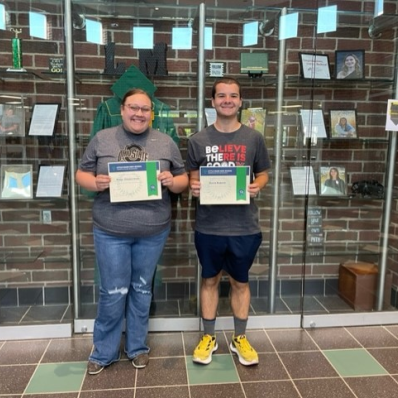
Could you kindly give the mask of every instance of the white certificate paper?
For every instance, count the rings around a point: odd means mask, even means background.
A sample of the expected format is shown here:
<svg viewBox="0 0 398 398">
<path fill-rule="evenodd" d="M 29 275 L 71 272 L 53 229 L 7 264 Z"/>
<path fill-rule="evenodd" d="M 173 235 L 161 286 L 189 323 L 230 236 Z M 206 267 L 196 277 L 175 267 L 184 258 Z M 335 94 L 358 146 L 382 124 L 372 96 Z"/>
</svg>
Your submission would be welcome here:
<svg viewBox="0 0 398 398">
<path fill-rule="evenodd" d="M 33 110 L 29 130 L 29 136 L 52 136 L 54 132 L 55 126 L 57 120 L 60 104 L 35 104 Z"/>
<path fill-rule="evenodd" d="M 157 178 L 160 172 L 160 165 L 158 161 L 150 161 L 146 162 L 110 162 L 108 165 L 108 173 L 111 178 L 110 187 L 110 199 L 111 203 L 153 200 L 160 200 L 162 197 L 161 183 Z"/>
<path fill-rule="evenodd" d="M 200 169 L 200 180 L 201 184 L 200 195 L 200 203 L 203 205 L 224 205 L 228 204 L 241 205 L 245 205 L 250 203 L 250 196 L 247 190 L 250 183 L 250 166 L 220 167 L 210 167 L 202 166 Z"/>
<path fill-rule="evenodd" d="M 325 126 L 323 114 L 322 110 L 318 109 L 303 110 L 303 108 L 300 112 L 301 119 L 304 137 L 307 138 L 312 138 L 313 134 L 318 138 L 327 138 L 327 134 Z"/>
<path fill-rule="evenodd" d="M 290 170 L 291 178 L 293 186 L 293 195 L 315 195 L 317 194 L 314 176 L 314 172 L 312 166 L 305 166 L 301 167 L 291 167 Z"/>
<path fill-rule="evenodd" d="M 65 170 L 65 166 L 41 165 L 39 169 L 39 174 L 37 186 L 36 197 L 61 197 Z"/>
</svg>

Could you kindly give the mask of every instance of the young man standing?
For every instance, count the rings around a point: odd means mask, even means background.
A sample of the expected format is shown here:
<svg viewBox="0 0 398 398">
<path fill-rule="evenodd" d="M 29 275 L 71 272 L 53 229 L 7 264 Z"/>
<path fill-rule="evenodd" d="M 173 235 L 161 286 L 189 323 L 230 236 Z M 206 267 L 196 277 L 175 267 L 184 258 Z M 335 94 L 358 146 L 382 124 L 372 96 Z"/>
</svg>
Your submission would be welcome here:
<svg viewBox="0 0 398 398">
<path fill-rule="evenodd" d="M 255 130 L 241 124 L 238 120 L 238 114 L 242 103 L 240 83 L 234 79 L 225 77 L 214 82 L 212 93 L 212 106 L 216 109 L 217 117 L 215 123 L 192 136 L 188 143 L 187 169 L 190 173 L 190 185 L 193 196 L 199 198 L 196 212 L 195 235 L 195 245 L 202 268 L 201 299 L 201 311 L 204 333 L 193 354 L 193 362 L 208 364 L 212 361 L 212 354 L 218 347 L 215 335 L 215 326 L 218 303 L 218 289 L 223 270 L 228 273 L 231 288 L 230 303 L 234 318 L 234 333 L 230 346 L 231 351 L 238 355 L 240 363 L 247 366 L 258 364 L 258 355 L 245 336 L 250 304 L 249 271 L 262 240 L 262 234 L 259 224 L 257 207 L 253 200 L 268 181 L 268 171 L 270 162 L 263 136 Z M 200 191 L 201 185 L 199 175 L 200 166 L 250 166 L 251 177 L 248 191 L 250 198 L 250 205 L 200 205 Z"/>
</svg>

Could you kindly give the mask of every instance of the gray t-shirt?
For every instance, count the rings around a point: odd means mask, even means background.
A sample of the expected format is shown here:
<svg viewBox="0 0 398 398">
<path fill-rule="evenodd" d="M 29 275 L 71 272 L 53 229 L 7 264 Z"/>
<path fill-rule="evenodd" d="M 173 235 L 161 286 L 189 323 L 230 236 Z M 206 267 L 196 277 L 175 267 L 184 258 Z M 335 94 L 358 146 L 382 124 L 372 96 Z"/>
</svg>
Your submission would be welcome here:
<svg viewBox="0 0 398 398">
<path fill-rule="evenodd" d="M 119 126 L 99 131 L 89 143 L 79 165 L 79 170 L 92 172 L 96 175 L 101 174 L 108 174 L 108 163 L 120 161 L 135 161 L 156 160 L 160 162 L 160 171 L 170 171 L 174 176 L 183 174 L 185 171 L 184 164 L 179 149 L 172 139 L 165 134 L 151 128 L 141 134 L 134 134 L 125 130 L 120 124 Z M 171 219 L 171 208 L 169 191 L 167 187 L 162 187 L 162 200 L 157 200 L 117 203 L 111 203 L 109 189 L 98 193 L 94 199 L 93 210 L 93 222 L 95 226 L 109 233 L 117 235 L 140 236 L 151 236 L 162 232 L 169 227 Z"/>
<path fill-rule="evenodd" d="M 190 137 L 188 144 L 188 150 L 187 167 L 188 171 L 199 170 L 200 166 L 250 166 L 252 183 L 254 174 L 270 169 L 270 162 L 263 136 L 255 130 L 243 125 L 237 131 L 230 133 L 221 133 L 212 125 Z M 200 205 L 200 201 L 197 202 L 195 230 L 206 234 L 232 236 L 249 235 L 261 232 L 258 217 L 258 209 L 252 197 L 249 205 Z"/>
<path fill-rule="evenodd" d="M 21 118 L 17 115 L 13 114 L 14 115 L 10 115 L 4 114 L 1 119 L 0 124 L 2 126 L 5 128 L 8 128 L 14 125 L 17 126 L 11 131 L 9 131 L 9 133 L 13 132 L 17 132 L 19 130 L 19 126 L 21 122 Z"/>
</svg>

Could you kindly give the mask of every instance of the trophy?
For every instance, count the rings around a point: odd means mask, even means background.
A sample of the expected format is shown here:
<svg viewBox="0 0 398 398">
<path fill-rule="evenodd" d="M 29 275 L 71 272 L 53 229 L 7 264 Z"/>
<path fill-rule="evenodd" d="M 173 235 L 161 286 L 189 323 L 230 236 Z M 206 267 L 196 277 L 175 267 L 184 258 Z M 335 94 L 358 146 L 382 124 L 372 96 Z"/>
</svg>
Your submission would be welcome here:
<svg viewBox="0 0 398 398">
<path fill-rule="evenodd" d="M 27 71 L 23 68 L 22 61 L 22 39 L 18 38 L 18 36 L 22 31 L 22 29 L 17 29 L 11 28 L 10 30 L 14 32 L 15 32 L 15 36 L 12 40 L 12 54 L 13 66 L 12 68 L 8 68 L 7 71 L 12 72 L 25 72 Z"/>
</svg>

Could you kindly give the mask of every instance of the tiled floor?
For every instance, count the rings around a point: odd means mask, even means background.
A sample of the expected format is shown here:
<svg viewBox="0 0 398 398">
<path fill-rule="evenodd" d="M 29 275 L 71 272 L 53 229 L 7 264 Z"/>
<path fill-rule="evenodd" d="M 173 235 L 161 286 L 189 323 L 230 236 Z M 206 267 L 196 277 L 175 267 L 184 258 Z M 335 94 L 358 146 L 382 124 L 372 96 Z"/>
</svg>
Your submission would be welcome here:
<svg viewBox="0 0 398 398">
<path fill-rule="evenodd" d="M 92 346 L 92 336 L 77 335 L 69 339 L 10 341 L 0 341 L 0 397 L 15 398 L 27 397 L 36 398 L 198 398 L 257 398 L 261 397 L 284 398 L 296 397 L 315 398 L 386 398 L 398 396 L 398 326 L 351 327 L 347 328 L 262 330 L 248 331 L 248 336 L 252 344 L 259 352 L 260 362 L 258 366 L 244 368 L 230 351 L 228 345 L 231 335 L 229 331 L 217 333 L 219 348 L 209 366 L 200 366 L 192 363 L 191 354 L 199 336 L 198 332 L 152 333 L 148 336 L 151 349 L 150 362 L 147 368 L 137 371 L 125 357 L 119 362 L 110 366 L 97 376 L 88 376 L 85 371 L 87 358 Z"/>
</svg>

